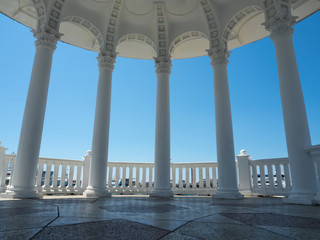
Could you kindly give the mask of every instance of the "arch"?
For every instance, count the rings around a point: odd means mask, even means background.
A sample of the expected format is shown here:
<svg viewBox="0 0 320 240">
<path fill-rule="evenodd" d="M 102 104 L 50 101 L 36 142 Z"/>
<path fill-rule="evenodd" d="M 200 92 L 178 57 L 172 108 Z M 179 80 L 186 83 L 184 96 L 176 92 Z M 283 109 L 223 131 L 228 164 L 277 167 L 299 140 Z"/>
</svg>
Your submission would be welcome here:
<svg viewBox="0 0 320 240">
<path fill-rule="evenodd" d="M 94 45 L 96 45 L 95 42 L 96 40 L 98 43 L 100 49 L 104 44 L 104 40 L 103 36 L 101 32 L 96 26 L 86 19 L 83 18 L 78 16 L 68 16 L 63 19 L 60 24 L 65 23 L 63 22 L 68 22 L 80 27 L 88 32 L 95 40 L 94 40 L 92 45 L 92 49 L 95 49 Z M 63 29 L 60 25 L 61 30 Z"/>
<path fill-rule="evenodd" d="M 222 38 L 225 45 L 227 46 L 230 39 L 238 35 L 241 29 L 249 20 L 263 12 L 263 10 L 260 6 L 256 5 L 252 5 L 244 8 L 236 13 L 227 23 L 224 27 L 223 34 Z M 236 30 L 234 29 L 239 28 Z"/>
<path fill-rule="evenodd" d="M 179 53 L 175 54 L 175 51 L 181 47 L 181 46 L 187 44 L 191 46 L 187 46 L 185 50 L 188 50 L 196 52 L 193 56 L 192 53 L 187 52 L 188 56 L 194 57 L 201 56 L 199 54 L 203 49 L 203 54 L 201 55 L 205 55 L 207 54 L 205 50 L 209 48 L 209 38 L 205 33 L 198 31 L 189 31 L 178 35 L 170 44 L 169 51 L 171 56 L 175 59 L 184 58 L 184 56 L 180 55 L 179 57 Z"/>
<path fill-rule="evenodd" d="M 157 49 L 156 45 L 153 40 L 146 36 L 142 34 L 136 33 L 130 33 L 120 37 L 116 44 L 116 48 L 118 53 L 120 57 L 122 54 L 123 49 L 129 50 L 129 53 L 131 50 L 133 56 L 136 58 L 145 59 L 152 59 L 157 56 Z M 149 50 L 144 47 L 149 47 Z M 132 46 L 137 46 L 133 48 Z M 125 55 L 128 57 L 128 54 Z"/>
</svg>

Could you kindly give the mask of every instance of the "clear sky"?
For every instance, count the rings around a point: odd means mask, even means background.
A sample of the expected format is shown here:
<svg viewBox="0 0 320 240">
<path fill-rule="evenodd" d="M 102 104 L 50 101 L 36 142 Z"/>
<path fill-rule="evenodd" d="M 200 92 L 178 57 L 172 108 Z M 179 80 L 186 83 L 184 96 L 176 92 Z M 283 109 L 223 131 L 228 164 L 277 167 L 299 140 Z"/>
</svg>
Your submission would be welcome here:
<svg viewBox="0 0 320 240">
<path fill-rule="evenodd" d="M 287 155 L 274 48 L 271 40 L 267 38 L 232 51 L 229 66 L 229 81 L 234 133 L 235 153 L 238 154 L 241 149 L 245 149 L 254 159 L 284 157 Z M 59 42 L 54 55 L 40 156 L 45 157 L 79 159 L 91 148 L 94 114 L 98 78 L 97 53 L 92 52 Z M 113 77 L 109 154 L 109 161 L 154 162 L 155 103 L 156 97 L 156 75 L 153 61 L 128 59 L 118 57 Z M 215 123 L 214 116 L 213 73 L 208 56 L 183 60 L 174 60 L 170 82 L 171 106 L 171 156 L 174 162 L 201 162 L 216 161 Z M 28 28 L 0 14 L 0 28 L 2 32 L 0 43 L 1 54 L 0 59 L 1 80 L 0 103 L 0 141 L 8 149 L 7 153 L 17 152 L 21 124 L 35 50 L 33 36 Z M 295 26 L 294 41 L 313 144 L 320 144 L 320 13 L 320 11 Z"/>
</svg>

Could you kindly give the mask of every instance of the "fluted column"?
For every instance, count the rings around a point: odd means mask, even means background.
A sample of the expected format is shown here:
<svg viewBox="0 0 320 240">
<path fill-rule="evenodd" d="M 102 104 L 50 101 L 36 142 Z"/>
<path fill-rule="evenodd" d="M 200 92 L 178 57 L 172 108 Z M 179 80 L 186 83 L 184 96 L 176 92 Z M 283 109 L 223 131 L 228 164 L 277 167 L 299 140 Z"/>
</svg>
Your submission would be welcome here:
<svg viewBox="0 0 320 240">
<path fill-rule="evenodd" d="M 113 70 L 116 56 L 116 53 L 112 52 L 108 52 L 104 53 L 100 53 L 98 58 L 99 62 L 99 78 L 97 94 L 94 127 L 92 146 L 92 157 L 90 165 L 89 180 L 89 184 L 84 194 L 85 197 L 109 197 L 112 195 L 107 191 L 106 184 L 106 179 L 108 155 L 109 131 L 110 119 L 111 97 L 112 75 Z"/>
<path fill-rule="evenodd" d="M 38 198 L 39 196 L 35 187 L 35 180 L 40 148 L 47 98 L 50 77 L 53 53 L 60 35 L 51 34 L 43 31 L 34 31 L 36 50 L 31 77 L 25 108 L 21 130 L 16 162 L 15 163 L 12 182 L 5 194 L 6 197 L 17 198 Z M 37 173 L 41 176 L 42 173 Z"/>
<path fill-rule="evenodd" d="M 155 173 L 154 187 L 150 195 L 152 197 L 172 197 L 173 193 L 170 186 L 170 102 L 169 79 L 171 71 L 171 61 L 169 57 L 161 57 L 155 58 L 157 78 L 157 87 L 156 110 L 156 122 L 155 145 L 155 165 L 154 169 Z"/>
<path fill-rule="evenodd" d="M 220 198 L 229 199 L 238 199 L 243 197 L 239 192 L 237 185 L 235 162 L 233 135 L 229 89 L 227 68 L 229 52 L 224 50 L 208 50 L 208 53 L 211 59 L 211 63 L 214 73 L 214 87 L 215 109 L 216 131 L 217 156 L 218 166 L 218 190 L 213 196 L 213 198 L 222 199 Z"/>
<path fill-rule="evenodd" d="M 290 12 L 291 6 L 283 7 L 288 3 L 281 0 L 275 0 L 275 6 L 270 6 L 265 1 L 266 11 L 266 19 L 265 26 L 271 33 L 271 38 L 274 43 L 276 53 L 277 61 L 282 108 L 285 130 L 288 154 L 290 166 L 292 183 L 292 192 L 286 200 L 288 202 L 302 204 L 311 204 L 314 196 L 317 190 L 317 185 L 316 170 L 311 156 L 305 150 L 305 148 L 311 146 L 311 142 L 305 106 L 300 80 L 293 42 L 293 31 L 292 27 L 295 23 L 295 17 L 292 17 Z M 271 11 L 272 7 L 275 11 Z"/>
</svg>

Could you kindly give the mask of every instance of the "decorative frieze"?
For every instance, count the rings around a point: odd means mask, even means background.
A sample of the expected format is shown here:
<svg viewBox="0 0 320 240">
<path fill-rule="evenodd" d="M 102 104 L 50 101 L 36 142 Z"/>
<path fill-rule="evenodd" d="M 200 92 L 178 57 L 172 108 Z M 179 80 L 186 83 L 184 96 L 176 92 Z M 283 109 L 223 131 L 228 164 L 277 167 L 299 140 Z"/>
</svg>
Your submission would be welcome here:
<svg viewBox="0 0 320 240">
<path fill-rule="evenodd" d="M 167 42 L 167 31 L 168 31 L 165 19 L 165 9 L 164 4 L 163 2 L 159 2 L 156 4 L 155 5 L 157 17 L 157 23 L 158 41 L 157 45 L 158 53 L 158 57 L 164 57 L 169 56 Z"/>
<path fill-rule="evenodd" d="M 115 0 L 113 4 L 110 17 L 108 21 L 107 26 L 105 37 L 105 46 L 103 49 L 103 51 L 115 51 L 116 45 L 116 36 L 118 20 L 122 6 L 124 1 L 122 0 Z"/>
<path fill-rule="evenodd" d="M 172 65 L 171 63 L 171 59 L 170 57 L 166 57 L 160 56 L 161 57 L 156 57 L 154 58 L 155 60 L 156 73 L 171 73 L 171 69 Z"/>
<path fill-rule="evenodd" d="M 272 36 L 273 37 L 281 33 L 285 33 L 288 32 L 292 34 L 293 30 L 292 26 L 295 25 L 296 21 L 296 17 L 293 17 L 291 13 L 291 1 L 287 0 L 264 0 L 265 22 L 264 24 L 266 29 L 271 32 Z"/>
<path fill-rule="evenodd" d="M 220 35 L 214 14 L 213 8 L 211 5 L 210 1 L 206 0 L 199 0 L 203 9 L 204 14 L 205 14 L 208 25 L 209 31 L 209 36 L 210 44 L 211 48 L 217 48 L 221 46 L 221 44 L 222 44 Z"/>
<path fill-rule="evenodd" d="M 100 69 L 101 68 L 108 68 L 113 70 L 114 68 L 115 61 L 117 54 L 117 53 L 109 51 L 105 51 L 107 52 L 100 53 L 97 59 L 98 59 Z"/>
</svg>

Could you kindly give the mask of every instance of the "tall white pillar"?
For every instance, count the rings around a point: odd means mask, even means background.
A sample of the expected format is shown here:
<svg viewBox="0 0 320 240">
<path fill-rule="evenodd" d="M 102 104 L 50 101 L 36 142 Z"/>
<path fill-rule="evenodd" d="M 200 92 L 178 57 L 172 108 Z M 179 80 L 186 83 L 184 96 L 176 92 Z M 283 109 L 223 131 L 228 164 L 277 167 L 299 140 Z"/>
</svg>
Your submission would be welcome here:
<svg viewBox="0 0 320 240">
<path fill-rule="evenodd" d="M 236 175 L 235 160 L 233 136 L 233 132 L 230 101 L 227 68 L 229 53 L 228 51 L 220 50 L 208 50 L 208 53 L 212 61 L 211 63 L 214 71 L 214 86 L 215 108 L 216 132 L 217 155 L 218 167 L 218 187 L 217 191 L 213 196 L 213 198 L 220 199 L 238 199 L 243 198 L 238 189 Z"/>
<path fill-rule="evenodd" d="M 84 193 L 84 197 L 109 197 L 112 195 L 107 191 L 106 184 L 106 179 L 108 155 L 109 133 L 110 118 L 111 98 L 112 74 L 114 66 L 116 55 L 114 52 L 107 52 L 99 55 L 99 78 L 97 94 L 96 107 L 95 114 L 93 138 L 92 145 L 92 157 L 90 165 L 89 180 L 89 184 L 86 191 Z"/>
<path fill-rule="evenodd" d="M 295 23 L 295 18 L 290 15 L 288 11 L 279 10 L 279 16 L 267 19 L 265 25 L 267 30 L 271 31 L 271 38 L 274 43 L 276 53 L 279 79 L 281 100 L 285 130 L 288 154 L 290 166 L 292 183 L 292 192 L 285 201 L 292 203 L 305 204 L 312 204 L 312 200 L 317 190 L 317 185 L 316 170 L 311 156 L 305 150 L 305 148 L 311 146 L 311 142 L 307 118 L 305 106 L 296 59 L 293 42 L 293 31 L 292 27 Z"/>
<path fill-rule="evenodd" d="M 14 198 L 38 198 L 39 196 L 35 187 L 35 180 L 40 148 L 47 98 L 50 76 L 53 55 L 59 36 L 45 32 L 36 32 L 35 30 L 34 35 L 37 39 L 35 42 L 36 50 L 31 77 L 24 113 L 20 137 L 16 161 L 15 161 L 13 177 L 11 185 L 3 196 Z M 37 173 L 41 176 L 42 173 Z"/>
<path fill-rule="evenodd" d="M 173 193 L 170 186 L 170 102 L 169 79 L 171 71 L 171 61 L 169 57 L 160 57 L 155 59 L 156 64 L 157 82 L 157 87 L 156 110 L 156 122 L 155 145 L 155 165 L 154 169 L 155 173 L 154 187 L 150 195 L 152 197 L 172 197 Z"/>
</svg>

